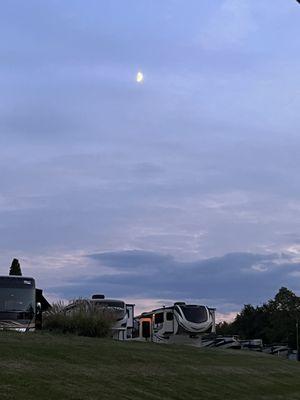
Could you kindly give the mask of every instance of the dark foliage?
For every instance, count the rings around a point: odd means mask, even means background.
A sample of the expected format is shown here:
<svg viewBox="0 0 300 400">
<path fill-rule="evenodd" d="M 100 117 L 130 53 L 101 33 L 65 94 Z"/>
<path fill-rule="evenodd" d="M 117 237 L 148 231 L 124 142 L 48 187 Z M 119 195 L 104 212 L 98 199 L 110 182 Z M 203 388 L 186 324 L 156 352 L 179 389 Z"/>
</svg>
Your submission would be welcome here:
<svg viewBox="0 0 300 400">
<path fill-rule="evenodd" d="M 286 288 L 282 287 L 276 295 L 275 298 L 260 306 L 255 307 L 249 304 L 245 305 L 241 312 L 236 317 L 232 323 L 221 322 L 217 327 L 218 334 L 225 335 L 239 335 L 241 339 L 247 339 L 262 338 L 265 344 L 278 343 L 287 343 L 291 348 L 296 348 L 296 324 L 298 319 L 300 322 L 300 298 L 291 291 Z"/>
<path fill-rule="evenodd" d="M 60 333 L 67 333 L 80 336 L 97 337 L 108 337 L 111 333 L 111 329 L 114 319 L 112 315 L 95 308 L 91 308 L 87 311 L 84 307 L 80 307 L 67 315 L 65 311 L 65 307 L 63 303 L 55 303 L 49 311 L 44 314 L 43 319 L 43 329 Z"/>
<path fill-rule="evenodd" d="M 20 264 L 18 259 L 14 258 L 11 265 L 9 273 L 9 275 L 19 276 L 23 276 L 22 275 Z"/>
</svg>

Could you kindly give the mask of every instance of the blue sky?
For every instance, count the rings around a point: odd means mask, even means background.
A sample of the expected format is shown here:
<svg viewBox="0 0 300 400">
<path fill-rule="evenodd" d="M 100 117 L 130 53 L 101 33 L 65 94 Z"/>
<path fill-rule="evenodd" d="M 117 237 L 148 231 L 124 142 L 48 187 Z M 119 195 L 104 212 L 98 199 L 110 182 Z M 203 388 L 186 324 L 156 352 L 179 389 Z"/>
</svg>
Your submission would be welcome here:
<svg viewBox="0 0 300 400">
<path fill-rule="evenodd" d="M 200 301 L 217 307 L 221 316 L 232 315 L 245 303 L 260 303 L 273 296 L 280 286 L 286 285 L 300 295 L 300 196 L 299 179 L 300 157 L 300 41 L 300 6 L 294 0 L 246 0 L 84 1 L 80 0 L 22 1 L 1 1 L 0 26 L 0 86 L 0 248 L 1 274 L 5 274 L 13 257 L 19 258 L 25 274 L 35 276 L 50 298 L 70 298 L 100 292 L 134 301 L 142 308 L 179 300 Z M 135 83 L 135 76 L 140 69 L 146 78 L 142 86 Z"/>
</svg>

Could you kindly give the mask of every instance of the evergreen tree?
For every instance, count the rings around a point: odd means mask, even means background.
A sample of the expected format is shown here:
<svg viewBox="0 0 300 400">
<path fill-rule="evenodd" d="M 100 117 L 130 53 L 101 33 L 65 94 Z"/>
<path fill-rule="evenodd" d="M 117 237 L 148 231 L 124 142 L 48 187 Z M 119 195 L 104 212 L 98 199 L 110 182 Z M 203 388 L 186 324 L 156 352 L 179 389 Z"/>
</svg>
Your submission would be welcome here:
<svg viewBox="0 0 300 400">
<path fill-rule="evenodd" d="M 14 258 L 11 265 L 9 273 L 9 275 L 19 276 L 23 276 L 22 275 L 20 264 L 18 259 Z"/>
</svg>

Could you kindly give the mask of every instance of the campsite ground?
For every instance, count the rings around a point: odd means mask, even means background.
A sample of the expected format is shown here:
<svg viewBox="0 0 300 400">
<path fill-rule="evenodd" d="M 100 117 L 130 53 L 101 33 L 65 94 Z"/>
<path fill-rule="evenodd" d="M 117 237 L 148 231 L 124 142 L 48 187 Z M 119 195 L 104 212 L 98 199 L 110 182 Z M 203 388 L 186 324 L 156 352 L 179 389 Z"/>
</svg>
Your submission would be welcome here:
<svg viewBox="0 0 300 400">
<path fill-rule="evenodd" d="M 272 356 L 239 351 L 198 349 L 185 346 L 157 345 L 149 343 L 125 342 L 116 342 L 111 340 L 55 335 L 43 333 L 31 334 L 19 334 L 0 331 L 0 399 L 78 400 L 157 399 L 172 400 L 198 399 L 259 400 L 300 399 L 300 363 L 285 360 Z"/>
</svg>

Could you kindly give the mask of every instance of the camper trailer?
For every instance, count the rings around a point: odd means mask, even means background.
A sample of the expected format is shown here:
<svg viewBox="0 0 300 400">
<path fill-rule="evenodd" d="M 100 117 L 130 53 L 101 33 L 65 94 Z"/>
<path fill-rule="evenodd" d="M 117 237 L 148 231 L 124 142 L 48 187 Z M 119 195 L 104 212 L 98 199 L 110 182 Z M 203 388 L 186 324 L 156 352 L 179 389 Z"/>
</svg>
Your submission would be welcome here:
<svg viewBox="0 0 300 400">
<path fill-rule="evenodd" d="M 187 304 L 183 302 L 177 302 L 172 306 L 160 308 L 152 311 L 143 313 L 135 319 L 136 324 L 135 329 L 135 337 L 140 340 L 152 341 L 159 343 L 176 343 L 189 344 L 201 346 L 202 339 L 203 335 L 210 333 L 215 333 L 215 309 L 201 305 Z"/>
<path fill-rule="evenodd" d="M 105 298 L 105 296 L 101 294 L 94 294 L 91 299 L 82 299 L 76 300 L 71 303 L 65 307 L 65 312 L 70 313 L 79 309 L 88 311 L 97 309 L 110 313 L 114 321 L 112 328 L 112 335 L 114 339 L 121 340 L 126 340 L 132 338 L 134 317 L 134 304 L 126 304 L 123 300 L 109 299 Z"/>
<path fill-rule="evenodd" d="M 204 347 L 211 347 L 209 348 L 215 347 L 225 349 L 241 349 L 241 344 L 237 336 L 213 336 L 209 335 L 202 338 L 202 344 L 200 344 Z"/>
</svg>

